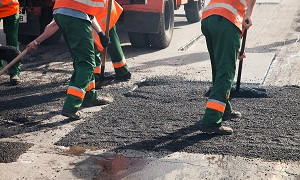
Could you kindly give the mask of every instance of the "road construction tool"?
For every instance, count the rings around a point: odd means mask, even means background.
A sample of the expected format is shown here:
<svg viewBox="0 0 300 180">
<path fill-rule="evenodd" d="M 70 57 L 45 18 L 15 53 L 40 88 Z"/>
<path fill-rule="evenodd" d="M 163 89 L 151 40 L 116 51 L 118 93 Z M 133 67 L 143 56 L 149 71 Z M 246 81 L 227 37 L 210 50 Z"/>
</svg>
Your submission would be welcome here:
<svg viewBox="0 0 300 180">
<path fill-rule="evenodd" d="M 236 87 L 236 91 L 239 92 L 240 88 L 241 75 L 242 71 L 243 60 L 242 58 L 239 62 L 238 74 L 237 78 Z M 240 56 L 243 55 L 245 47 L 247 32 L 247 30 L 244 30 L 242 43 L 241 48 L 239 56 L 240 54 Z"/>
<path fill-rule="evenodd" d="M 112 8 L 112 0 L 109 0 L 108 3 L 108 7 L 107 16 L 106 25 L 105 34 L 106 38 L 109 38 L 109 34 L 110 20 Z M 101 63 L 101 69 L 100 78 L 102 79 L 104 78 L 105 66 L 107 51 L 108 46 L 106 47 L 105 47 L 102 54 Z"/>
</svg>

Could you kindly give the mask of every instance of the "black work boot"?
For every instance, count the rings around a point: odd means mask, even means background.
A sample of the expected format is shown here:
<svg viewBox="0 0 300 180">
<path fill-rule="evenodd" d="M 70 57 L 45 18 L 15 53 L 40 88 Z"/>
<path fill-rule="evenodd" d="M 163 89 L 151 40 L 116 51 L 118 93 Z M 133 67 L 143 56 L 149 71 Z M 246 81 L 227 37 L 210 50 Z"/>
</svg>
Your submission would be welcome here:
<svg viewBox="0 0 300 180">
<path fill-rule="evenodd" d="M 61 113 L 61 115 L 68 117 L 71 119 L 77 120 L 81 119 L 81 113 L 78 111 L 76 112 L 65 109 L 63 109 Z"/>
<path fill-rule="evenodd" d="M 200 128 L 201 131 L 205 133 L 212 134 L 227 135 L 231 135 L 233 133 L 233 129 L 229 127 L 223 126 L 211 126 L 201 125 Z"/>
<path fill-rule="evenodd" d="M 124 75 L 122 76 L 116 76 L 116 80 L 121 81 L 129 81 L 127 80 L 131 79 L 131 74 L 132 73 L 128 72 Z"/>
<path fill-rule="evenodd" d="M 101 98 L 98 98 L 93 101 L 90 101 L 92 102 L 82 104 L 83 107 L 87 107 L 98 106 L 106 105 L 112 102 L 113 102 L 113 98 L 109 97 L 105 97 Z"/>
<path fill-rule="evenodd" d="M 17 75 L 10 75 L 10 83 L 13 85 L 17 85 L 21 83 L 20 77 Z"/>
<path fill-rule="evenodd" d="M 225 112 L 223 115 L 222 120 L 224 121 L 228 120 L 242 117 L 241 113 L 238 111 L 231 110 L 233 111 L 229 112 Z"/>
</svg>

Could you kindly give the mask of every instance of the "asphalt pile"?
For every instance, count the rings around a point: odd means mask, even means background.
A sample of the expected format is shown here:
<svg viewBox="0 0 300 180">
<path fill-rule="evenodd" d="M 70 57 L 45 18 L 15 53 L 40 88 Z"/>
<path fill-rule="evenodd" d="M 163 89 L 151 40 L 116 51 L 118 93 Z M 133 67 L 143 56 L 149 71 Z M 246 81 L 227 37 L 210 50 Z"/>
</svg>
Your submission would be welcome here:
<svg viewBox="0 0 300 180">
<path fill-rule="evenodd" d="M 18 159 L 20 155 L 26 152 L 29 148 L 33 146 L 33 144 L 17 142 L 0 142 L 0 153 L 1 151 L 0 158 L 0 163 L 7 163 L 14 162 Z"/>
<path fill-rule="evenodd" d="M 241 111 L 243 117 L 238 119 L 224 122 L 224 124 L 233 128 L 235 132 L 229 136 L 221 136 L 205 134 L 199 130 L 199 123 L 204 113 L 207 96 L 211 84 L 207 82 L 188 81 L 175 77 L 160 77 L 145 80 L 134 87 L 107 86 L 100 90 L 100 94 L 111 94 L 114 98 L 114 102 L 107 106 L 103 107 L 101 111 L 92 113 L 86 117 L 85 122 L 79 125 L 65 137 L 56 143 L 57 145 L 70 146 L 74 145 L 100 148 L 107 148 L 113 151 L 128 149 L 169 153 L 178 151 L 195 153 L 214 154 L 220 154 L 272 160 L 300 160 L 299 150 L 300 146 L 300 102 L 300 87 L 296 86 L 276 87 L 259 87 L 267 97 L 243 97 L 243 95 L 235 97 L 231 100 L 234 109 Z M 51 84 L 40 84 L 36 81 L 29 82 L 16 86 L 10 86 L 5 83 L 0 83 L 0 138 L 5 138 L 24 133 L 40 131 L 58 128 L 60 125 L 71 122 L 67 119 L 57 122 L 43 123 L 52 117 L 60 114 L 63 102 L 65 98 L 67 83 L 66 79 L 57 77 Z M 5 158 L 10 148 L 16 150 L 13 159 L 28 149 L 22 144 L 5 145 L 6 149 L 1 149 L 0 157 Z M 253 89 L 258 87 L 248 87 Z M 241 90 L 245 87 L 241 86 Z"/>
<path fill-rule="evenodd" d="M 260 87 L 267 96 L 254 98 L 249 97 L 237 96 L 231 100 L 234 109 L 241 111 L 243 117 L 239 119 L 224 122 L 224 125 L 231 126 L 234 130 L 234 134 L 229 136 L 221 136 L 205 134 L 199 131 L 199 123 L 203 115 L 207 99 L 206 94 L 211 84 L 206 82 L 186 81 L 177 77 L 161 77 L 146 80 L 137 85 L 135 89 L 130 91 L 123 89 L 104 89 L 104 91 L 113 93 L 115 101 L 100 112 L 96 113 L 64 138 L 57 142 L 58 145 L 70 146 L 74 145 L 85 146 L 94 146 L 100 148 L 107 148 L 113 151 L 131 149 L 143 151 L 174 152 L 178 151 L 195 153 L 214 154 L 220 154 L 238 156 L 253 158 L 261 158 L 269 160 L 300 160 L 299 150 L 300 148 L 300 124 L 299 120 L 300 116 L 300 105 L 299 101 L 300 93 L 300 87 L 296 86 L 276 87 Z M 247 87 L 253 89 L 258 87 Z"/>
</svg>

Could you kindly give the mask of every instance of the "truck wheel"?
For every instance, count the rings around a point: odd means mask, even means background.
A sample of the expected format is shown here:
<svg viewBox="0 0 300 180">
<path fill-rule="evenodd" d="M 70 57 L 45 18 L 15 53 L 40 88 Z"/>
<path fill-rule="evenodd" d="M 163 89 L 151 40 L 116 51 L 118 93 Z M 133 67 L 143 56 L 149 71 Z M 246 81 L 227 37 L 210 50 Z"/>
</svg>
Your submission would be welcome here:
<svg viewBox="0 0 300 180">
<path fill-rule="evenodd" d="M 128 36 L 131 44 L 136 47 L 142 48 L 146 48 L 150 46 L 148 35 L 147 33 L 130 32 L 128 32 Z"/>
<path fill-rule="evenodd" d="M 194 23 L 199 22 L 201 18 L 201 11 L 203 8 L 204 4 L 204 0 L 200 0 L 198 1 L 194 1 L 188 2 L 188 3 L 184 5 L 184 8 L 187 20 L 189 21 L 187 22 Z"/>
<path fill-rule="evenodd" d="M 164 0 L 164 11 L 161 16 L 159 27 L 159 31 L 158 34 L 149 34 L 149 41 L 152 47 L 162 49 L 168 47 L 171 41 L 173 33 L 174 27 L 174 4 L 173 0 Z"/>
</svg>

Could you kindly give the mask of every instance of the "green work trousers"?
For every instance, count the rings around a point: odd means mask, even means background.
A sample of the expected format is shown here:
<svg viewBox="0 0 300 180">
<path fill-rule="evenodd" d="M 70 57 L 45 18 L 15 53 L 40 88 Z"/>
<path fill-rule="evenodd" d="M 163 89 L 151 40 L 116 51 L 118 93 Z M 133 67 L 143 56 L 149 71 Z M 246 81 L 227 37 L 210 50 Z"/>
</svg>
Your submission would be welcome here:
<svg viewBox="0 0 300 180">
<path fill-rule="evenodd" d="M 232 110 L 229 100 L 230 93 L 235 74 L 236 68 L 236 62 L 240 46 L 240 38 L 241 32 L 235 25 L 225 18 L 217 15 L 213 15 L 206 18 L 202 20 L 201 25 L 201 29 L 206 39 L 206 42 L 210 57 L 211 62 L 212 74 L 212 80 L 213 86 L 210 92 L 209 97 L 209 101 L 214 102 L 221 104 L 221 108 L 212 108 L 207 104 L 204 115 L 202 119 L 202 124 L 209 126 L 221 126 L 222 118 L 224 112 L 231 112 Z M 225 109 L 221 109 L 226 105 Z"/>
<path fill-rule="evenodd" d="M 19 19 L 19 15 L 17 12 L 17 14 L 10 16 L 2 18 L 3 20 L 3 26 L 4 32 L 6 36 L 6 45 L 9 46 L 13 46 L 19 49 L 18 36 Z M 9 67 L 8 74 L 11 75 L 19 75 L 20 73 L 20 68 L 21 64 L 20 61 L 16 63 L 10 68 Z M 4 66 L 3 65 L 0 59 L 0 67 Z"/>
<path fill-rule="evenodd" d="M 60 29 L 62 33 L 70 52 L 71 56 L 73 60 L 73 65 L 74 71 L 69 82 L 69 86 L 68 91 L 72 86 L 86 93 L 83 98 L 78 97 L 68 93 L 66 99 L 64 103 L 63 108 L 74 112 L 78 111 L 82 104 L 88 103 L 98 98 L 98 94 L 94 88 L 87 90 L 89 86 L 94 80 L 94 76 L 93 71 L 95 67 L 95 62 L 94 45 L 92 35 L 92 31 L 91 22 L 81 19 L 73 17 L 60 14 L 54 14 L 54 18 Z"/>
<path fill-rule="evenodd" d="M 120 41 L 116 31 L 116 26 L 115 26 L 110 29 L 109 34 L 110 39 L 110 43 L 107 50 L 113 64 L 118 64 L 123 61 L 125 61 L 125 59 L 122 48 L 121 47 Z M 129 72 L 127 63 L 125 62 L 124 66 L 118 67 L 114 67 L 115 72 L 117 77 L 121 77 L 128 73 Z M 100 51 L 96 48 L 95 49 L 95 55 L 96 67 L 100 67 L 101 65 L 101 55 Z M 99 73 L 95 73 L 95 77 L 99 78 L 100 76 L 100 74 Z"/>
</svg>

